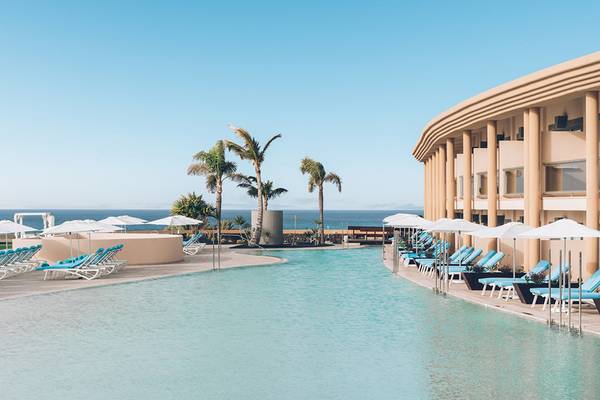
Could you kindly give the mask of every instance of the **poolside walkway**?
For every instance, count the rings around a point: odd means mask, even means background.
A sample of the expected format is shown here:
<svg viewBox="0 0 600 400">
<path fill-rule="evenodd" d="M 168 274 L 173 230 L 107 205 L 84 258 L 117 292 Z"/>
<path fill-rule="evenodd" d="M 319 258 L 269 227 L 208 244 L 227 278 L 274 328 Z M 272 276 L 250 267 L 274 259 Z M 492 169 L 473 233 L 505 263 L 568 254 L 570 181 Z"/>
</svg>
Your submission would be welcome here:
<svg viewBox="0 0 600 400">
<path fill-rule="evenodd" d="M 480 291 L 469 291 L 464 283 L 454 283 L 450 285 L 449 295 L 479 305 L 496 310 L 505 312 L 542 323 L 547 324 L 548 310 L 542 311 L 542 305 L 536 305 L 534 309 L 529 305 L 521 303 L 518 299 L 512 299 L 507 302 L 503 299 L 498 299 L 496 295 L 492 298 L 487 295 L 482 297 Z M 433 289 L 435 285 L 433 278 L 428 277 L 418 272 L 415 266 L 407 267 L 401 265 L 397 275 L 425 288 Z M 582 325 L 584 333 L 589 333 L 600 335 L 600 315 L 594 306 L 586 305 L 583 309 Z M 384 261 L 385 266 L 391 271 L 393 267 L 392 262 L 392 246 L 386 245 L 386 257 Z M 577 326 L 578 322 L 578 313 L 575 311 L 572 315 L 572 324 Z M 559 314 L 556 312 L 553 313 L 553 319 L 558 325 Z M 568 317 L 566 313 L 563 314 L 563 323 L 566 323 Z"/>
<path fill-rule="evenodd" d="M 186 256 L 184 261 L 180 263 L 161 265 L 144 265 L 128 266 L 116 274 L 89 281 L 81 279 L 57 280 L 43 280 L 43 272 L 36 271 L 0 280 L 0 300 L 79 289 L 126 283 L 208 271 L 212 271 L 212 253 L 208 248 L 198 255 L 192 256 Z M 227 247 L 223 247 L 221 262 L 221 268 L 225 269 L 250 266 L 270 265 L 286 261 L 281 258 L 257 255 L 233 251 Z"/>
</svg>

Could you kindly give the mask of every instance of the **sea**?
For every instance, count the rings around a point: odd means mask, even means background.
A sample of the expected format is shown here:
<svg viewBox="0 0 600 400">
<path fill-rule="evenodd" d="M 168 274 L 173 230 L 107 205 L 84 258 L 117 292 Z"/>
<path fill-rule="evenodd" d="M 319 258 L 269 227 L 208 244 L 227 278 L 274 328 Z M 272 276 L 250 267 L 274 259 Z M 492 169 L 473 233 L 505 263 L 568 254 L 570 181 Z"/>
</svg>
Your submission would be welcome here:
<svg viewBox="0 0 600 400">
<path fill-rule="evenodd" d="M 110 216 L 129 215 L 151 221 L 168 216 L 170 212 L 166 209 L 29 209 L 23 210 L 5 209 L 0 211 L 0 219 L 13 220 L 14 214 L 18 212 L 28 213 L 37 212 L 50 212 L 55 218 L 56 225 L 69 220 L 82 219 L 89 219 L 100 220 Z M 325 229 L 345 229 L 349 226 L 381 226 L 382 218 L 400 212 L 417 214 L 422 215 L 422 210 L 415 209 L 411 210 L 325 210 Z M 319 210 L 284 210 L 284 229 L 310 229 L 316 227 L 316 222 L 319 218 Z M 251 210 L 223 210 L 223 219 L 231 219 L 241 215 L 250 223 Z M 25 216 L 23 222 L 24 224 L 39 229 L 43 228 L 42 218 L 38 216 Z M 127 230 L 137 230 L 134 225 Z M 148 229 L 148 226 L 136 228 Z"/>
</svg>

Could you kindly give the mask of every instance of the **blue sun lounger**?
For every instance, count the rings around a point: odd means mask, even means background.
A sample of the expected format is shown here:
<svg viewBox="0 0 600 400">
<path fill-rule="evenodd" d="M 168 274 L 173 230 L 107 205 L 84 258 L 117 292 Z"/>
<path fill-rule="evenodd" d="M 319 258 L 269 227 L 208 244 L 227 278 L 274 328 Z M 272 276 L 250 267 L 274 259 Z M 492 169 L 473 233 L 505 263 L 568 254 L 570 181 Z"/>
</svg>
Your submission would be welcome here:
<svg viewBox="0 0 600 400">
<path fill-rule="evenodd" d="M 492 297 L 496 287 L 505 282 L 509 282 L 511 286 L 513 282 L 517 281 L 518 283 L 520 279 L 526 282 L 526 278 L 525 277 L 515 279 L 511 277 L 507 278 L 503 277 L 498 277 L 482 278 L 478 280 L 483 286 L 481 296 L 485 295 L 486 290 L 487 286 L 492 286 L 492 291 L 490 297 Z M 544 272 L 550 267 L 550 263 L 545 260 L 541 260 L 525 275 L 530 276 L 533 274 L 539 274 Z"/>
<path fill-rule="evenodd" d="M 449 257 L 449 260 L 458 262 L 459 259 L 462 259 L 468 255 L 473 249 L 466 246 L 462 246 Z M 416 260 L 420 270 L 431 267 L 435 262 L 438 258 L 423 258 Z"/>
<path fill-rule="evenodd" d="M 409 265 L 412 262 L 416 263 L 420 260 L 427 259 L 432 259 L 431 255 L 424 253 L 413 253 L 409 254 L 401 255 L 405 265 Z M 437 258 L 445 250 L 449 247 L 449 243 L 444 241 L 439 241 L 434 244 L 433 249 L 433 259 Z"/>
<path fill-rule="evenodd" d="M 511 298 L 514 290 L 514 283 L 528 283 L 524 276 L 521 278 L 517 278 L 513 281 L 501 281 L 496 283 L 496 287 L 500 287 L 498 298 L 501 298 L 504 290 L 505 289 L 509 290 L 506 297 L 506 302 Z M 550 271 L 550 275 L 545 277 L 544 278 L 543 282 L 547 283 L 549 278 L 551 282 L 552 281 L 558 281 L 561 274 L 565 275 L 570 271 L 570 267 L 568 264 L 561 267 L 563 268 L 555 268 L 555 270 Z"/>
<path fill-rule="evenodd" d="M 471 266 L 477 257 L 481 256 L 482 250 L 480 249 L 476 249 L 467 257 L 459 263 L 451 264 L 449 267 L 449 275 L 451 284 L 455 276 L 460 276 L 461 273 L 467 271 Z M 484 267 L 491 259 L 496 253 L 494 250 L 493 252 L 489 252 L 483 257 L 474 265 Z"/>
<path fill-rule="evenodd" d="M 598 270 L 581 285 L 582 297 L 583 299 L 585 295 L 588 299 L 596 299 L 597 292 L 596 291 L 600 286 L 600 270 Z M 579 296 L 579 289 L 572 290 L 571 299 L 569 299 L 568 291 L 563 290 L 562 298 L 560 298 L 560 293 L 558 288 L 552 288 L 551 296 L 553 299 L 570 300 L 578 300 Z M 534 288 L 529 291 L 534 295 L 532 307 L 535 305 L 538 296 L 545 297 L 544 308 L 548 302 L 548 288 Z"/>
</svg>

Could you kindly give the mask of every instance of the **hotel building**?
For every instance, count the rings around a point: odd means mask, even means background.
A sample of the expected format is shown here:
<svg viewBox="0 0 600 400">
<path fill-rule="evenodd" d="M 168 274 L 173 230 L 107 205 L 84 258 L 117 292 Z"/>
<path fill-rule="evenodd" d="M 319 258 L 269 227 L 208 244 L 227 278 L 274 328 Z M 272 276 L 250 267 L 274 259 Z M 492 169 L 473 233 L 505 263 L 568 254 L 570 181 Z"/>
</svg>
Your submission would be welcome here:
<svg viewBox="0 0 600 400">
<path fill-rule="evenodd" d="M 494 227 L 511 221 L 521 221 L 535 228 L 566 216 L 597 230 L 599 223 L 599 144 L 598 139 L 600 72 L 600 52 L 548 68 L 479 94 L 443 112 L 426 125 L 413 151 L 414 157 L 424 165 L 425 218 L 433 220 L 443 217 L 454 218 L 460 217 Z M 551 241 L 519 240 L 517 261 L 527 269 L 543 258 L 558 263 L 560 243 Z M 598 268 L 598 239 L 569 242 L 572 253 L 571 265 L 577 266 L 580 249 L 583 254 L 584 275 L 588 276 Z M 500 243 L 501 248 L 508 254 L 507 263 L 511 265 L 509 243 Z M 488 248 L 496 246 L 495 241 L 473 243 Z"/>
</svg>

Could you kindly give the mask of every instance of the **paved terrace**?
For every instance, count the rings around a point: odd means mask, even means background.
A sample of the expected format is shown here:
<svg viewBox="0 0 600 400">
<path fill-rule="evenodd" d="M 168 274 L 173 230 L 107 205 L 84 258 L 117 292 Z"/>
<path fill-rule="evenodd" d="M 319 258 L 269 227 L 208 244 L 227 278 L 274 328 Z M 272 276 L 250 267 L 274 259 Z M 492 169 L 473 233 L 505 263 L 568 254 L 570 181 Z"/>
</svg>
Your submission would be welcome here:
<svg viewBox="0 0 600 400">
<path fill-rule="evenodd" d="M 542 312 L 542 304 L 537 304 L 534 309 L 529 305 L 521 303 L 518 298 L 512 299 L 507 302 L 503 299 L 497 299 L 497 290 L 493 298 L 489 298 L 489 291 L 487 296 L 481 296 L 481 291 L 472 291 L 467 289 L 465 283 L 454 283 L 450 285 L 449 294 L 454 297 L 492 309 L 509 313 L 525 318 L 545 324 L 547 323 L 548 309 Z M 584 333 L 591 333 L 596 335 L 600 335 L 600 315 L 593 305 L 584 305 L 582 313 L 582 323 Z M 435 285 L 433 278 L 428 277 L 418 272 L 415 266 L 407 267 L 400 265 L 399 271 L 397 275 L 425 288 L 433 289 Z M 385 266 L 391 271 L 393 267 L 392 263 L 393 249 L 389 244 L 386 248 L 386 258 L 384 262 Z M 574 306 L 574 311 L 572 315 L 572 324 L 578 328 L 578 317 L 577 306 Z M 558 324 L 559 313 L 553 311 L 553 320 Z M 568 317 L 566 313 L 563 314 L 563 323 L 566 323 Z"/>
<path fill-rule="evenodd" d="M 212 251 L 206 247 L 198 256 L 186 256 L 184 262 L 164 265 L 144 265 L 128 266 L 116 273 L 90 281 L 75 279 L 43 280 L 44 272 L 36 271 L 0 280 L 0 300 L 70 290 L 141 281 L 208 271 L 212 271 Z M 285 261 L 279 258 L 234 252 L 225 246 L 222 251 L 221 264 L 222 269 L 250 266 L 269 265 Z"/>
</svg>

